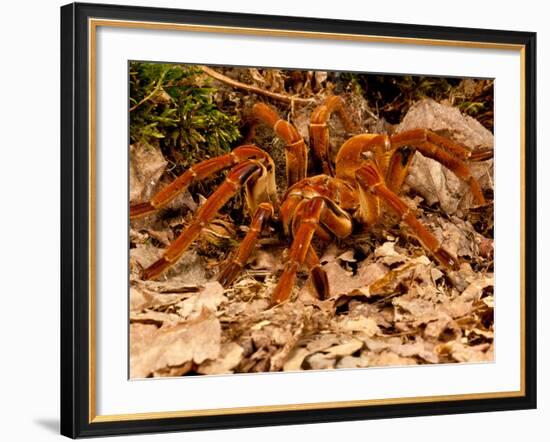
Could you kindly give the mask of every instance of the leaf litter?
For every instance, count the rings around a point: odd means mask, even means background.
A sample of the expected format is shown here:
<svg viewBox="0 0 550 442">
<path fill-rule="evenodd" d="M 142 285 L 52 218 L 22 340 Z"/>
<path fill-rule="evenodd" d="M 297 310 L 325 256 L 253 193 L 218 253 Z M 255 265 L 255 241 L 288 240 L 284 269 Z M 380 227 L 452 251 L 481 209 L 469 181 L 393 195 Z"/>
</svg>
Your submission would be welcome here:
<svg viewBox="0 0 550 442">
<path fill-rule="evenodd" d="M 175 236 L 174 228 L 181 228 L 197 209 L 197 202 L 187 192 L 171 205 L 180 212 L 154 216 L 148 222 L 132 220 L 130 234 L 130 375 L 134 378 L 199 374 L 208 375 L 273 371 L 290 371 L 447 363 L 481 362 L 493 360 L 494 344 L 493 312 L 494 308 L 492 248 L 492 236 L 478 228 L 479 220 L 469 216 L 472 203 L 462 182 L 440 165 L 416 153 L 403 197 L 449 251 L 462 260 L 458 271 L 442 271 L 403 225 L 390 218 L 384 226 L 346 240 L 318 246 L 322 265 L 330 282 L 330 294 L 327 300 L 317 300 L 307 272 L 301 272 L 291 300 L 276 307 L 270 307 L 269 298 L 284 264 L 286 241 L 276 235 L 262 239 L 243 272 L 231 287 L 224 289 L 215 281 L 225 254 L 220 258 L 219 237 L 227 230 L 232 236 L 244 234 L 246 227 L 224 225 L 227 219 L 212 228 L 183 255 L 176 265 L 157 281 L 141 281 L 141 270 L 159 258 L 163 249 Z M 399 132 L 414 127 L 424 127 L 454 139 L 473 149 L 493 146 L 492 134 L 472 118 L 464 116 L 455 108 L 429 100 L 422 100 L 412 106 L 402 123 L 392 130 Z M 145 146 L 134 146 L 130 177 L 131 199 L 148 198 L 163 180 L 166 161 Z M 250 69 L 241 81 L 284 93 L 285 72 Z M 295 88 L 304 96 L 313 96 L 328 83 L 325 74 L 317 73 L 295 81 Z M 492 164 L 490 160 L 478 164 L 475 170 L 484 190 L 492 190 Z M 303 131 L 311 108 L 293 116 Z M 238 97 L 228 90 L 225 94 L 240 103 Z"/>
</svg>

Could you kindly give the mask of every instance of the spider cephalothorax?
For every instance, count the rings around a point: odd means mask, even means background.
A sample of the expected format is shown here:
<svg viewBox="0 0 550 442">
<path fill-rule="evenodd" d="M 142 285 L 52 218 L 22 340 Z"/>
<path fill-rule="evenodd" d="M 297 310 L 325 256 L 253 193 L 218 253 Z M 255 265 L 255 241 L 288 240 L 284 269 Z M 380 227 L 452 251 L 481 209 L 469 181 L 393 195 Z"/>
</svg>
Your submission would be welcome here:
<svg viewBox="0 0 550 442">
<path fill-rule="evenodd" d="M 275 182 L 274 163 L 267 152 L 252 144 L 240 146 L 229 153 L 194 165 L 147 201 L 130 206 L 130 218 L 144 216 L 165 206 L 192 183 L 206 178 L 224 169 L 230 169 L 225 180 L 202 205 L 192 222 L 168 247 L 161 258 L 144 270 L 143 279 L 156 278 L 175 263 L 226 202 L 244 187 L 246 203 L 251 215 L 250 227 L 238 250 L 229 258 L 218 279 L 225 287 L 232 283 L 246 264 L 263 229 L 270 220 L 278 224 L 292 240 L 284 270 L 272 295 L 272 303 L 277 304 L 289 298 L 299 269 L 304 265 L 309 269 L 318 295 L 323 299 L 329 292 L 329 281 L 311 244 L 314 234 L 324 240 L 349 237 L 356 223 L 367 228 L 377 223 L 384 207 L 388 208 L 405 223 L 434 258 L 446 269 L 455 269 L 459 263 L 417 218 L 414 211 L 398 196 L 416 150 L 441 163 L 469 185 L 475 203 L 480 205 L 486 203 L 478 182 L 471 172 L 466 162 L 484 160 L 492 157 L 492 150 L 472 151 L 446 138 L 424 129 L 415 129 L 395 135 L 362 134 L 351 137 L 341 146 L 333 163 L 329 153 L 329 134 L 327 123 L 333 113 L 337 113 L 347 130 L 354 129 L 340 97 L 332 95 L 313 111 L 310 124 L 310 142 L 313 153 L 314 166 L 320 174 L 308 177 L 308 148 L 296 128 L 289 122 L 280 118 L 273 108 L 263 103 L 254 104 L 252 112 L 255 119 L 271 128 L 277 136 L 285 141 L 286 167 L 288 189 L 279 200 Z"/>
</svg>

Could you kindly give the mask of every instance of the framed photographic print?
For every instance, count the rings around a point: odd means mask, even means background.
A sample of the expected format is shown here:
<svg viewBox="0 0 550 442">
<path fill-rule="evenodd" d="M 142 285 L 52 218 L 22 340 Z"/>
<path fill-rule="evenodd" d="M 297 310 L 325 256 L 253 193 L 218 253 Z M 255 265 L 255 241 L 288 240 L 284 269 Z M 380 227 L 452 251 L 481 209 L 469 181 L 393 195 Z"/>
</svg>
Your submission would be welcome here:
<svg viewBox="0 0 550 442">
<path fill-rule="evenodd" d="M 534 408 L 536 404 L 536 244 L 535 33 L 88 4 L 72 4 L 61 7 L 61 195 L 62 199 L 61 262 L 61 432 L 70 437 L 227 428 Z"/>
</svg>

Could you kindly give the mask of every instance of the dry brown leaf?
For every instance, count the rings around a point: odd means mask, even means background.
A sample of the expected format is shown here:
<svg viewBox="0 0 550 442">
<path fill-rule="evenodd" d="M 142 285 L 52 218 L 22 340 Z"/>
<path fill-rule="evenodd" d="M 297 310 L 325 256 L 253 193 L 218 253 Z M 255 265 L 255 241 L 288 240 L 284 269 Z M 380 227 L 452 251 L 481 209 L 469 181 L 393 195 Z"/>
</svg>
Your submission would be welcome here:
<svg viewBox="0 0 550 442">
<path fill-rule="evenodd" d="M 174 313 L 161 312 L 153 310 L 146 310 L 142 312 L 132 312 L 129 318 L 131 323 L 138 323 L 155 324 L 160 327 L 168 327 L 173 326 L 181 322 L 182 318 L 178 315 Z"/>
<path fill-rule="evenodd" d="M 323 334 L 318 336 L 318 337 L 307 344 L 307 348 L 311 354 L 313 353 L 325 350 L 330 347 L 336 345 L 341 342 L 339 336 L 331 333 Z"/>
<path fill-rule="evenodd" d="M 492 274 L 486 275 L 481 275 L 476 279 L 470 283 L 466 289 L 462 292 L 460 296 L 462 300 L 467 301 L 474 301 L 479 300 L 485 288 L 494 286 L 494 278 Z"/>
<path fill-rule="evenodd" d="M 249 68 L 248 70 L 252 78 L 256 84 L 256 85 L 260 86 L 264 86 L 266 83 L 266 81 L 262 75 L 257 68 Z"/>
<path fill-rule="evenodd" d="M 169 287 L 175 285 L 197 286 L 202 285 L 208 281 L 203 260 L 195 250 L 189 250 L 184 253 L 173 267 L 166 272 L 159 281 L 148 281 L 148 287 L 156 287 L 155 291 L 162 291 L 164 285 Z M 136 264 L 143 269 L 149 266 L 162 256 L 163 250 L 148 244 L 144 244 L 130 249 L 130 263 L 135 266 Z M 141 277 L 137 273 L 136 278 Z"/>
<path fill-rule="evenodd" d="M 130 144 L 129 186 L 130 202 L 145 201 L 149 199 L 157 188 L 159 180 L 167 166 L 167 162 L 158 148 L 144 143 Z"/>
<path fill-rule="evenodd" d="M 338 247 L 338 245 L 334 243 L 330 243 L 326 248 L 323 253 L 320 259 L 321 264 L 326 264 L 335 261 L 339 255 L 340 255 L 345 252 L 344 251 Z"/>
<path fill-rule="evenodd" d="M 470 301 L 463 301 L 462 299 L 448 300 L 444 300 L 440 303 L 435 303 L 431 300 L 424 299 L 417 296 L 414 290 L 405 295 L 395 298 L 392 302 L 395 307 L 399 307 L 396 313 L 396 321 L 413 321 L 417 325 L 440 319 L 441 312 L 447 313 L 450 317 L 454 318 L 464 316 L 472 311 L 473 303 Z M 402 313 L 399 309 L 402 309 Z"/>
<path fill-rule="evenodd" d="M 445 249 L 455 256 L 473 258 L 481 256 L 486 257 L 491 254 L 492 246 L 492 240 L 486 238 L 477 232 L 470 223 L 454 216 L 449 220 L 439 217 L 432 224 L 436 224 L 431 230 L 437 238 L 442 244 Z M 484 249 L 482 254 L 482 247 Z"/>
<path fill-rule="evenodd" d="M 306 358 L 306 363 L 310 369 L 315 370 L 319 370 L 330 369 L 334 368 L 335 363 L 335 359 L 322 353 L 316 353 Z"/>
<path fill-rule="evenodd" d="M 283 72 L 279 69 L 267 69 L 263 71 L 263 76 L 267 84 L 268 89 L 273 92 L 280 93 L 285 93 L 285 78 Z"/>
<path fill-rule="evenodd" d="M 162 250 L 156 247 L 152 246 L 148 244 L 139 244 L 134 248 L 130 249 L 130 261 L 138 264 L 142 268 L 146 268 L 160 258 Z"/>
<path fill-rule="evenodd" d="M 136 287 L 132 286 L 130 289 L 130 311 L 132 312 L 141 310 L 149 306 L 153 300 L 153 296 L 141 290 Z"/>
<path fill-rule="evenodd" d="M 155 239 L 165 247 L 170 245 L 174 238 L 173 232 L 170 230 L 163 230 L 163 231 L 151 229 L 145 229 L 145 231 L 149 236 L 150 237 Z"/>
<path fill-rule="evenodd" d="M 372 294 L 382 294 L 387 295 L 395 293 L 399 285 L 402 284 L 410 285 L 409 281 L 412 279 L 427 281 L 432 282 L 431 275 L 431 261 L 424 255 L 411 259 L 407 258 L 404 264 L 387 272 L 369 285 L 369 292 Z"/>
<path fill-rule="evenodd" d="M 492 309 L 493 307 L 494 309 L 494 297 L 492 296 L 486 296 L 488 297 L 484 297 L 481 301 L 488 307 Z"/>
<path fill-rule="evenodd" d="M 342 344 L 331 347 L 324 351 L 326 355 L 333 358 L 340 357 L 352 354 L 359 350 L 364 346 L 363 342 L 357 339 L 350 339 L 350 340 Z"/>
<path fill-rule="evenodd" d="M 394 366 L 413 365 L 417 365 L 418 363 L 414 358 L 402 357 L 392 352 L 384 351 L 378 354 L 367 353 L 368 361 L 368 366 Z"/>
<path fill-rule="evenodd" d="M 169 307 L 173 306 L 183 299 L 189 297 L 192 293 L 196 293 L 200 291 L 202 287 L 194 286 L 183 286 L 174 284 L 170 285 L 159 284 L 154 281 L 137 281 L 130 287 L 130 309 L 131 313 L 138 313 L 147 309 L 154 310 L 164 310 Z"/>
<path fill-rule="evenodd" d="M 284 342 L 279 342 L 280 350 L 271 356 L 270 367 L 270 371 L 278 371 L 283 368 L 285 363 L 288 359 L 290 353 L 299 339 L 302 333 L 303 329 L 303 325 L 298 329 L 294 330 L 292 336 Z"/>
<path fill-rule="evenodd" d="M 220 351 L 221 328 L 218 319 L 210 314 L 206 314 L 192 321 L 173 326 L 160 328 L 144 336 L 141 330 L 137 335 L 131 327 L 130 334 L 130 340 L 132 348 L 130 356 L 130 378 L 136 378 L 147 377 L 156 371 L 170 367 L 179 366 L 191 361 L 198 365 L 208 359 L 216 359 Z"/>
<path fill-rule="evenodd" d="M 438 358 L 434 351 L 435 349 L 433 344 L 425 341 L 418 335 L 413 342 L 407 341 L 403 342 L 402 338 L 398 337 L 379 337 L 365 340 L 366 345 L 370 351 L 369 355 L 381 353 L 392 353 L 401 357 L 417 357 L 427 362 L 434 363 L 438 363 Z"/>
<path fill-rule="evenodd" d="M 438 318 L 428 322 L 424 330 L 423 336 L 428 339 L 438 340 L 445 331 L 449 330 L 453 332 L 455 338 L 461 334 L 461 331 L 457 324 L 454 322 L 452 317 L 448 313 L 442 312 L 438 312 Z"/>
<path fill-rule="evenodd" d="M 315 80 L 318 86 L 322 85 L 320 84 L 327 80 L 328 74 L 326 71 L 314 71 L 314 74 Z"/>
<path fill-rule="evenodd" d="M 233 342 L 229 342 L 222 345 L 219 356 L 214 360 L 206 361 L 197 368 L 197 372 L 203 374 L 221 374 L 232 373 L 234 368 L 238 366 L 241 362 L 244 350 L 241 346 Z"/>
<path fill-rule="evenodd" d="M 339 260 L 341 260 L 347 262 L 356 262 L 358 261 L 354 258 L 354 254 L 353 250 L 349 250 L 341 254 L 336 258 Z"/>
<path fill-rule="evenodd" d="M 193 361 L 189 361 L 179 366 L 168 367 L 158 370 L 153 373 L 153 377 L 175 377 L 182 376 L 189 372 L 193 367 Z"/>
<path fill-rule="evenodd" d="M 292 349 L 287 360 L 283 366 L 283 371 L 301 370 L 305 365 L 311 369 L 317 369 L 334 368 L 336 361 L 343 357 L 351 355 L 361 349 L 364 344 L 361 340 L 346 335 L 324 334 L 317 337 L 305 346 L 298 346 Z"/>
<path fill-rule="evenodd" d="M 359 295 L 367 297 L 371 294 L 367 287 L 386 273 L 387 269 L 383 264 L 373 263 L 368 264 L 364 262 L 360 264 L 355 275 L 351 272 L 344 269 L 340 266 L 337 261 L 331 261 L 322 266 L 327 275 L 329 283 L 330 300 L 335 300 L 344 295 Z M 310 298 L 316 298 L 316 293 L 313 285 L 309 279 L 300 292 L 300 297 L 304 291 Z M 346 254 L 345 258 L 351 257 Z"/>
<path fill-rule="evenodd" d="M 219 306 L 223 303 L 227 301 L 227 299 L 224 295 L 224 288 L 216 281 L 206 283 L 203 289 L 197 293 L 182 301 L 175 305 L 178 314 L 183 318 L 192 319 L 201 314 L 204 309 L 206 309 L 212 312 L 216 312 Z"/>
<path fill-rule="evenodd" d="M 157 325 L 149 323 L 131 323 L 129 329 L 130 327 L 130 357 L 138 350 L 142 347 L 142 342 L 152 340 L 156 334 L 158 330 Z"/>
<path fill-rule="evenodd" d="M 149 239 L 149 235 L 147 233 L 143 233 L 133 228 L 130 228 L 129 235 L 129 237 L 130 243 L 137 244 L 143 244 Z"/>
<path fill-rule="evenodd" d="M 458 362 L 488 362 L 494 360 L 493 348 L 492 344 L 487 343 L 474 346 L 467 346 L 460 342 L 454 341 L 438 346 L 437 351 L 441 354 L 449 354 L 452 358 Z"/>
<path fill-rule="evenodd" d="M 413 343 L 395 344 L 390 346 L 390 350 L 396 354 L 403 357 L 409 357 L 418 356 L 427 361 L 433 363 L 437 363 L 438 359 L 436 355 L 432 352 L 433 348 L 427 350 L 425 344 L 420 337 Z"/>
<path fill-rule="evenodd" d="M 221 317 L 224 321 L 229 320 L 242 323 L 242 330 L 238 342 L 245 350 L 246 355 L 238 370 L 242 372 L 271 371 L 278 371 L 282 369 L 291 352 L 301 337 L 303 332 L 306 313 L 306 307 L 300 302 L 281 304 L 276 308 L 250 311 L 242 306 L 236 316 L 227 317 L 226 311 Z M 243 319 L 243 315 L 248 315 L 248 319 Z"/>
<path fill-rule="evenodd" d="M 345 332 L 360 332 L 362 336 L 371 337 L 377 334 L 381 333 L 380 328 L 373 319 L 362 316 L 351 318 L 347 316 L 338 323 L 339 329 Z"/>
<path fill-rule="evenodd" d="M 396 251 L 394 242 L 388 241 L 374 251 L 374 256 L 379 260 L 377 261 L 387 265 L 392 265 L 398 263 L 406 262 L 409 259 L 404 255 Z"/>
<path fill-rule="evenodd" d="M 483 330 L 476 327 L 471 330 L 467 330 L 465 334 L 468 338 L 472 334 L 477 335 L 484 338 L 492 341 L 494 338 L 494 332 L 491 330 Z"/>
<path fill-rule="evenodd" d="M 360 356 L 345 356 L 340 359 L 336 364 L 336 368 L 358 368 L 367 367 L 369 364 L 369 359 L 365 352 L 362 352 Z"/>
<path fill-rule="evenodd" d="M 284 371 L 294 371 L 301 370 L 302 365 L 304 360 L 311 352 L 307 348 L 301 347 L 295 347 L 290 353 L 286 362 L 284 363 L 283 368 Z"/>
</svg>

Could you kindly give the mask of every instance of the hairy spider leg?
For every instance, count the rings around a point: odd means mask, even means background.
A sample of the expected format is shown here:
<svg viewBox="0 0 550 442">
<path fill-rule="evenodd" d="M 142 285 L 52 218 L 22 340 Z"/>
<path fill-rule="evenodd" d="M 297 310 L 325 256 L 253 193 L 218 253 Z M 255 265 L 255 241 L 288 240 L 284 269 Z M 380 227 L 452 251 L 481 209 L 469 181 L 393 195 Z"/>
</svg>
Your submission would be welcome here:
<svg viewBox="0 0 550 442">
<path fill-rule="evenodd" d="M 314 160 L 317 169 L 328 175 L 334 176 L 335 172 L 330 155 L 330 149 L 329 132 L 327 124 L 330 119 L 332 114 L 336 113 L 339 117 L 347 131 L 353 131 L 355 127 L 349 116 L 342 99 L 338 96 L 330 96 L 312 112 L 309 128 L 310 134 L 310 141 L 313 152 Z"/>
<path fill-rule="evenodd" d="M 246 264 L 257 242 L 258 238 L 267 222 L 274 216 L 274 209 L 272 203 L 263 202 L 258 205 L 255 212 L 246 235 L 235 254 L 228 260 L 218 277 L 218 281 L 223 286 L 227 288 L 236 278 Z"/>
<path fill-rule="evenodd" d="M 373 160 L 368 160 L 356 171 L 357 185 L 365 191 L 371 191 L 384 201 L 388 207 L 402 219 L 409 227 L 422 244 L 441 264 L 450 269 L 458 269 L 458 260 L 444 249 L 439 241 L 417 218 L 414 211 L 395 193 L 388 188 L 383 179 L 380 171 Z"/>
<path fill-rule="evenodd" d="M 389 137 L 385 135 L 371 134 L 361 134 L 348 139 L 342 146 L 336 158 L 336 177 L 346 182 L 350 185 L 357 189 L 358 196 L 360 203 L 358 209 L 353 216 L 364 226 L 372 226 L 378 222 L 381 212 L 381 205 L 378 196 L 364 188 L 356 185 L 356 170 L 363 165 L 366 160 L 370 159 L 375 162 L 384 174 L 389 169 L 391 161 L 390 162 L 392 152 L 388 151 L 390 144 Z"/>
<path fill-rule="evenodd" d="M 328 277 L 325 271 L 322 267 L 319 259 L 314 249 L 310 244 L 306 254 L 305 261 L 310 273 L 312 282 L 317 294 L 318 298 L 322 300 L 326 299 L 330 296 L 330 291 Z"/>
<path fill-rule="evenodd" d="M 132 219 L 148 215 L 165 206 L 177 196 L 182 193 L 194 182 L 198 182 L 222 170 L 251 159 L 272 160 L 266 152 L 254 145 L 242 145 L 227 154 L 203 161 L 191 167 L 173 181 L 158 192 L 147 202 L 138 203 L 130 205 L 130 218 Z"/>
<path fill-rule="evenodd" d="M 397 194 L 401 189 L 408 173 L 411 164 L 414 157 L 415 149 L 407 146 L 401 146 L 392 150 L 392 154 L 389 163 L 388 168 L 385 174 L 385 183 L 390 190 Z"/>
<path fill-rule="evenodd" d="M 306 177 L 308 164 L 308 149 L 303 139 L 295 127 L 287 121 L 282 119 L 273 108 L 263 103 L 258 103 L 253 106 L 252 111 L 253 116 L 262 123 L 271 128 L 277 136 L 285 141 L 286 174 L 288 186 L 289 187 Z"/>
<path fill-rule="evenodd" d="M 329 290 L 328 279 L 311 245 L 312 237 L 316 235 L 322 239 L 330 239 L 332 235 L 341 238 L 349 236 L 352 232 L 352 220 L 349 214 L 340 207 L 339 200 L 342 193 L 348 198 L 352 197 L 347 184 L 336 178 L 325 175 L 319 175 L 302 181 L 289 191 L 281 207 L 281 218 L 287 232 L 291 232 L 294 239 L 289 252 L 289 257 L 280 280 L 272 295 L 272 303 L 277 304 L 286 300 L 290 295 L 295 282 L 296 273 L 305 262 L 311 273 L 313 282 L 320 299 L 327 297 Z M 350 205 L 350 201 L 346 201 L 345 205 Z"/>
<path fill-rule="evenodd" d="M 158 277 L 170 267 L 174 265 L 184 252 L 197 237 L 200 233 L 216 215 L 221 208 L 230 200 L 249 179 L 256 179 L 264 172 L 265 168 L 258 160 L 248 160 L 232 168 L 224 181 L 210 197 L 206 201 L 201 207 L 192 223 L 186 228 L 181 233 L 170 245 L 164 252 L 162 257 L 150 266 L 144 270 L 143 277 L 146 280 Z"/>
<path fill-rule="evenodd" d="M 484 149 L 477 152 L 471 151 L 449 139 L 438 135 L 431 131 L 424 129 L 416 129 L 414 130 L 406 131 L 390 137 L 391 146 L 398 152 L 400 147 L 409 146 L 412 150 L 417 150 L 425 156 L 438 162 L 453 172 L 456 176 L 469 185 L 471 191 L 476 204 L 481 205 L 486 203 L 485 199 L 478 181 L 472 174 L 465 160 L 480 161 L 492 158 L 492 149 Z M 404 177 L 410 164 L 410 160 L 402 167 L 399 166 L 399 160 L 395 162 L 397 173 L 397 178 L 392 179 L 392 183 L 389 187 L 396 192 L 398 192 L 404 180 Z"/>
<path fill-rule="evenodd" d="M 295 284 L 296 276 L 297 271 L 305 261 L 307 253 L 309 248 L 323 209 L 325 205 L 322 197 L 318 197 L 304 201 L 303 208 L 301 211 L 301 218 L 298 229 L 291 246 L 288 259 L 278 283 L 272 294 L 271 299 L 272 304 L 276 305 L 281 303 L 288 299 Z"/>
</svg>

